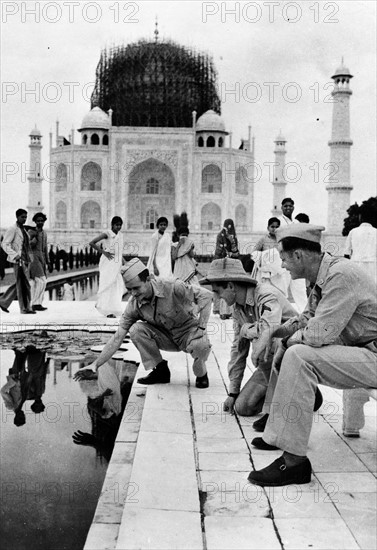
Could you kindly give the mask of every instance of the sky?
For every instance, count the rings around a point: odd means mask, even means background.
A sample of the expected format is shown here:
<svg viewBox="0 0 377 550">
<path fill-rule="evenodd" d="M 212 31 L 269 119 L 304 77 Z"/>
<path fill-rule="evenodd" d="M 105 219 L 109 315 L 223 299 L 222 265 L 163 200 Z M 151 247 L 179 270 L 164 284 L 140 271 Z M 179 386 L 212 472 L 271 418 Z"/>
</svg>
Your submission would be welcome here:
<svg viewBox="0 0 377 550">
<path fill-rule="evenodd" d="M 161 1 L 146 2 L 82 1 L 57 2 L 1 2 L 2 49 L 1 156 L 2 169 L 1 190 L 1 229 L 14 223 L 14 210 L 28 205 L 28 195 L 29 133 L 36 124 L 43 136 L 42 163 L 44 168 L 43 201 L 47 217 L 49 213 L 48 194 L 49 131 L 55 132 L 55 120 L 60 121 L 60 133 L 68 137 L 72 127 L 77 129 L 90 107 L 90 96 L 101 51 L 105 47 L 154 38 L 155 20 L 157 15 L 160 40 L 169 39 L 212 55 L 218 74 L 219 93 L 222 100 L 222 114 L 227 130 L 232 132 L 233 147 L 238 148 L 241 138 L 247 138 L 249 123 L 255 138 L 255 161 L 258 166 L 254 190 L 253 230 L 260 231 L 264 229 L 272 207 L 273 187 L 268 163 L 274 162 L 274 141 L 281 130 L 287 141 L 287 195 L 295 199 L 296 212 L 306 212 L 314 223 L 327 224 L 326 178 L 329 174 L 330 148 L 332 114 L 331 79 L 342 58 L 354 77 L 351 81 L 352 96 L 350 101 L 352 146 L 351 151 L 351 204 L 376 194 L 376 5 L 375 1 L 235 2 Z M 79 143 L 79 134 L 75 131 L 75 142 Z"/>
</svg>

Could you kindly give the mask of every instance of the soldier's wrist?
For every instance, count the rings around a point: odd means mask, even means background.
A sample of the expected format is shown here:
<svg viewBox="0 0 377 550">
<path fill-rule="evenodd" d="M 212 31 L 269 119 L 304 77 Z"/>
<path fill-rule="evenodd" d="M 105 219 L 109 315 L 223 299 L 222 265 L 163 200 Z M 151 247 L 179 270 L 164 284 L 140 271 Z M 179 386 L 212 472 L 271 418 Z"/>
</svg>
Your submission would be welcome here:
<svg viewBox="0 0 377 550">
<path fill-rule="evenodd" d="M 235 399 L 239 396 L 239 393 L 231 392 L 230 394 L 229 392 L 229 397 L 231 397 Z"/>
</svg>

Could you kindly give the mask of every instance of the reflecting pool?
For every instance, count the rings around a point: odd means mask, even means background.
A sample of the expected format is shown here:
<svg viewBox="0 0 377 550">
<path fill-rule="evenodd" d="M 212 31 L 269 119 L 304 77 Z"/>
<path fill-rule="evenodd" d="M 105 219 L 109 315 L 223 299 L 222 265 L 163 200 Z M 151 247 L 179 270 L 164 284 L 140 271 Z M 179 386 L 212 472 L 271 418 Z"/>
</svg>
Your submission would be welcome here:
<svg viewBox="0 0 377 550">
<path fill-rule="evenodd" d="M 2 400 L 1 407 L 1 520 L 0 535 L 3 549 L 12 550 L 41 550 L 82 549 L 94 514 L 122 415 L 138 364 L 114 358 L 99 370 L 99 379 L 89 379 L 87 374 L 79 380 L 75 376 L 80 367 L 90 363 L 96 355 L 92 348 L 99 351 L 110 335 L 98 333 L 64 334 L 34 333 L 14 334 L 11 344 L 8 335 L 1 339 L 1 362 L 0 379 Z M 76 345 L 72 345 L 71 337 L 75 339 Z"/>
</svg>

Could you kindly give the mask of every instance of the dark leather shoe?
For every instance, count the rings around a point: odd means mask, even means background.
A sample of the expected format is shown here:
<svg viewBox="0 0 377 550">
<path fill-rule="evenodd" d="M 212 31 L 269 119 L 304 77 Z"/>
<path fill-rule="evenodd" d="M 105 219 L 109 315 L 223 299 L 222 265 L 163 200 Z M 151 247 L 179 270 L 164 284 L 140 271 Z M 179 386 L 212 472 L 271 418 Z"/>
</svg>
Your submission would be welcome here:
<svg viewBox="0 0 377 550">
<path fill-rule="evenodd" d="M 269 416 L 270 415 L 266 414 L 259 419 L 255 421 L 252 425 L 253 429 L 258 432 L 263 432 L 265 428 Z"/>
<path fill-rule="evenodd" d="M 260 432 L 264 432 L 265 428 L 269 415 L 265 413 L 261 418 L 254 422 L 252 426 L 255 431 Z M 323 397 L 321 391 L 317 388 L 315 396 L 315 400 L 314 409 L 312 410 L 316 411 L 320 408 L 323 402 Z"/>
<path fill-rule="evenodd" d="M 254 438 L 251 442 L 251 444 L 255 447 L 259 449 L 268 451 L 272 450 L 276 450 L 279 448 L 278 447 L 271 445 L 270 445 L 263 440 L 263 438 L 259 437 L 258 438 Z"/>
<path fill-rule="evenodd" d="M 317 386 L 315 397 L 315 401 L 313 410 L 316 412 L 321 406 L 323 402 L 323 397 L 321 392 Z"/>
<path fill-rule="evenodd" d="M 1 310 L 6 313 L 9 313 L 9 310 L 3 306 L 0 305 Z"/>
<path fill-rule="evenodd" d="M 311 464 L 308 458 L 307 458 L 301 463 L 295 466 L 289 467 L 286 466 L 284 457 L 281 456 L 271 464 L 262 470 L 251 472 L 248 477 L 250 483 L 261 486 L 282 486 L 292 484 L 303 484 L 310 483 L 311 479 Z"/>
<path fill-rule="evenodd" d="M 48 309 L 49 308 L 44 307 L 41 305 L 36 305 L 32 306 L 32 308 L 34 311 L 44 311 Z"/>
<path fill-rule="evenodd" d="M 170 383 L 170 371 L 168 367 L 166 362 L 164 361 L 155 368 L 146 376 L 138 379 L 137 382 L 143 384 L 149 385 L 161 383 Z"/>
<path fill-rule="evenodd" d="M 195 384 L 196 388 L 203 389 L 208 388 L 209 386 L 209 381 L 207 373 L 205 375 L 196 378 L 196 382 Z"/>
<path fill-rule="evenodd" d="M 343 432 L 343 436 L 349 438 L 360 438 L 360 433 L 351 433 Z"/>
</svg>

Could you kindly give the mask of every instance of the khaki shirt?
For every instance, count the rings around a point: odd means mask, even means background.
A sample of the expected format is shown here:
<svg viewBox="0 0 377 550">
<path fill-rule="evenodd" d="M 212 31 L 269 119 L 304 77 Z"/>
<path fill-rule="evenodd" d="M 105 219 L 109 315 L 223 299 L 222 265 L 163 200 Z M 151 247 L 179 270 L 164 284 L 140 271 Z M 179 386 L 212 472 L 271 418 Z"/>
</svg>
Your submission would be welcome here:
<svg viewBox="0 0 377 550">
<path fill-rule="evenodd" d="M 245 305 L 234 304 L 233 308 L 234 328 L 234 337 L 232 349 L 239 349 L 239 354 L 233 354 L 228 365 L 228 371 L 230 383 L 229 393 L 238 393 L 242 382 L 244 371 L 246 367 L 246 357 L 244 351 L 245 341 L 257 339 L 266 329 L 271 331 L 288 319 L 297 315 L 297 311 L 287 299 L 282 292 L 268 283 L 260 283 L 255 289 L 255 294 L 252 287 L 249 288 L 246 297 Z M 245 324 L 250 324 L 246 334 L 246 338 L 241 338 L 239 334 L 241 327 Z"/>
<path fill-rule="evenodd" d="M 302 343 L 314 347 L 321 347 L 327 345 L 363 346 L 377 339 L 377 293 L 373 280 L 357 265 L 344 258 L 337 258 L 325 253 L 322 258 L 315 285 L 309 297 L 307 305 L 303 313 L 285 324 L 292 334 L 290 343 Z"/>
<path fill-rule="evenodd" d="M 120 320 L 119 326 L 128 331 L 133 324 L 140 320 L 145 321 L 163 331 L 176 343 L 184 342 L 190 333 L 196 331 L 198 327 L 206 328 L 207 323 L 210 315 L 212 298 L 212 292 L 196 285 L 188 285 L 180 280 L 169 280 L 156 277 L 150 280 L 153 292 L 153 298 L 149 301 L 138 302 L 135 297 L 131 297 Z M 194 302 L 198 307 L 199 320 L 194 313 L 193 308 Z"/>
</svg>

